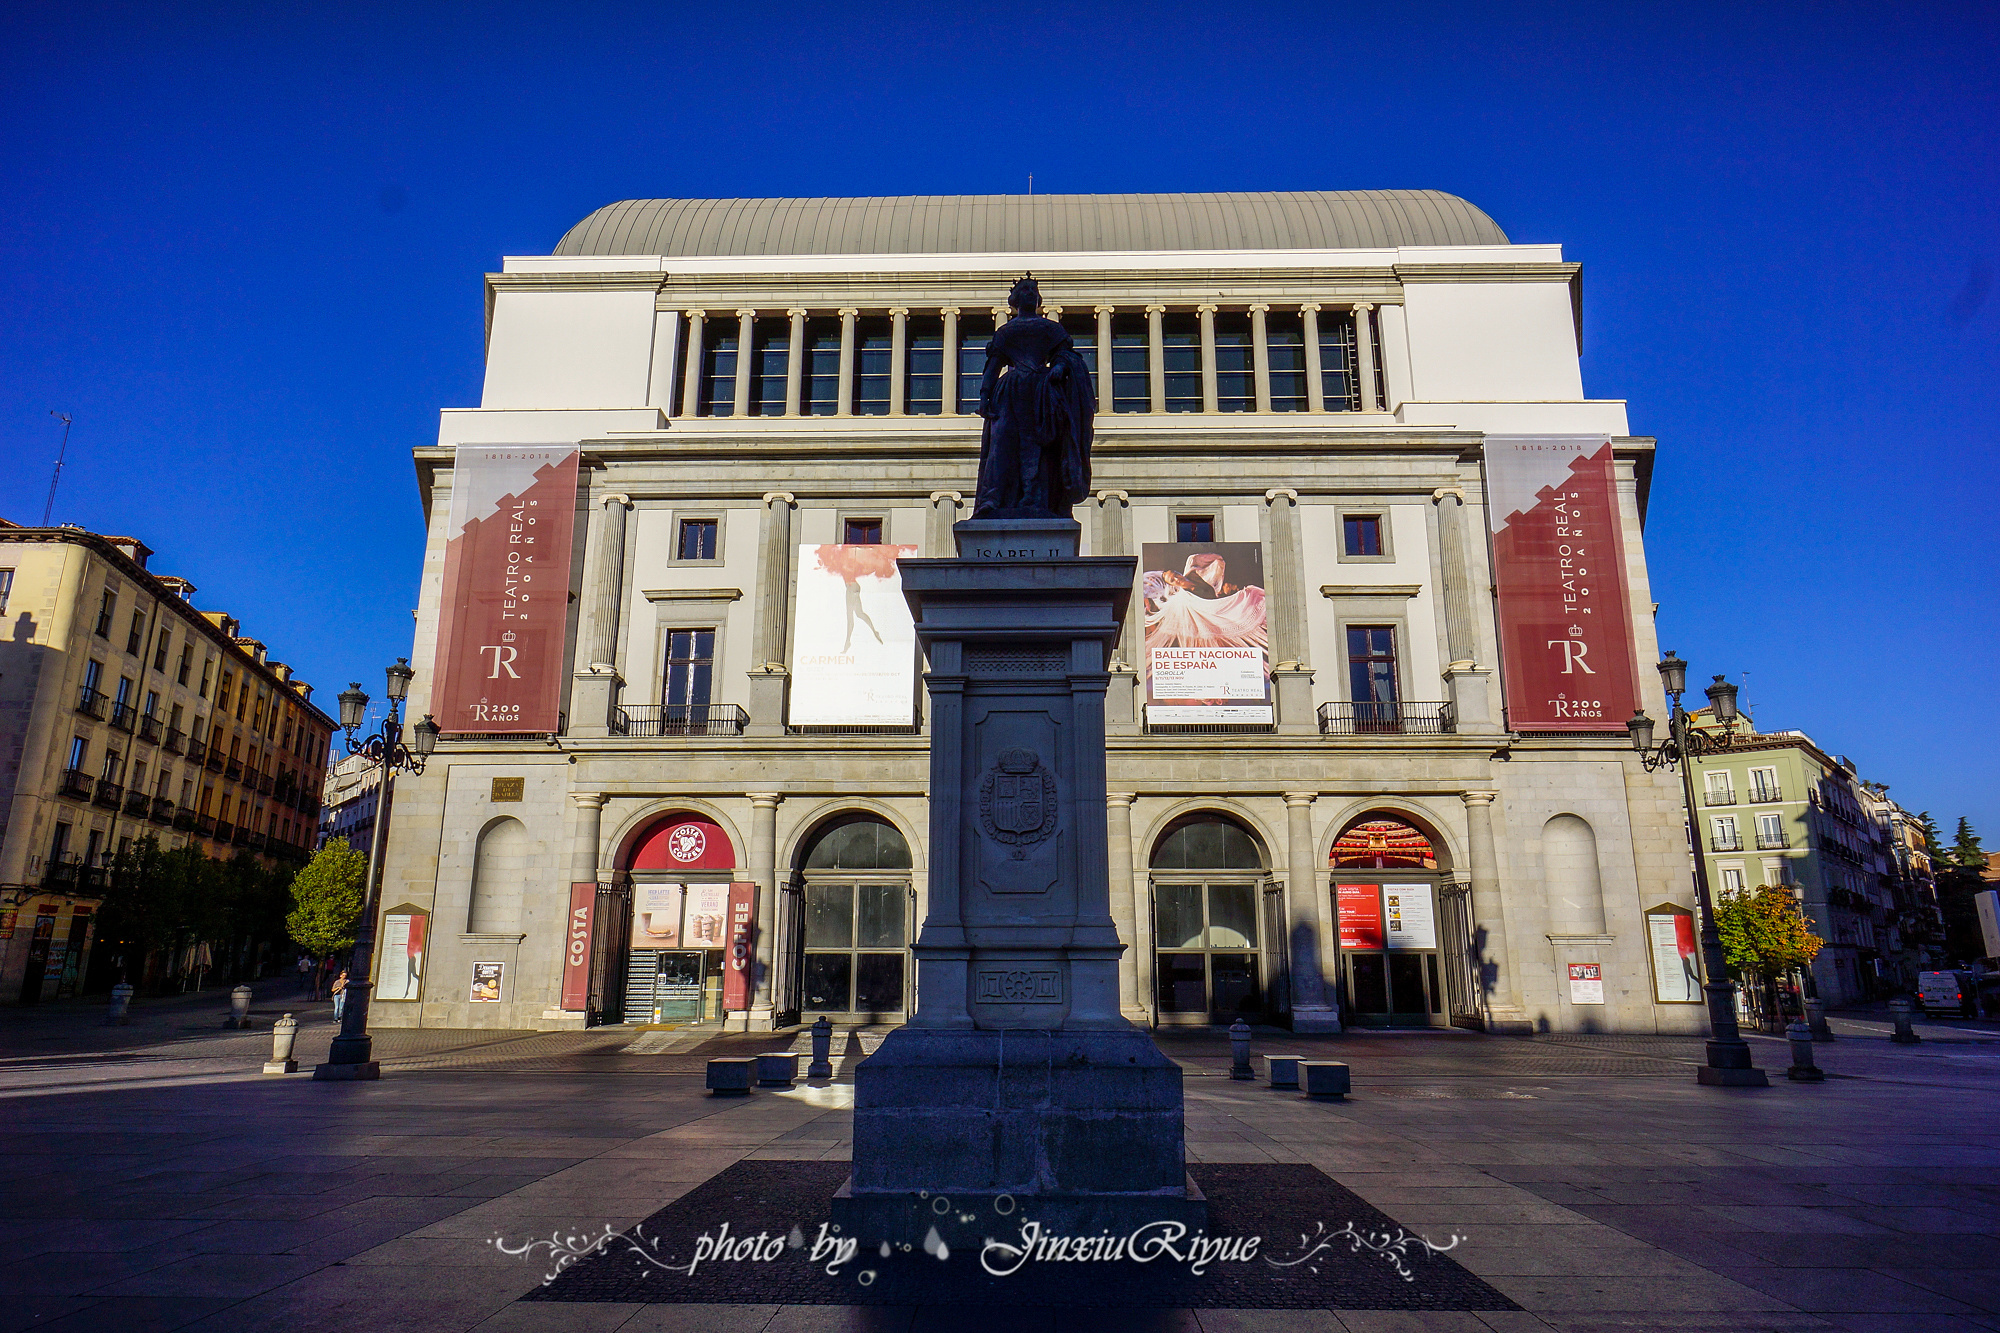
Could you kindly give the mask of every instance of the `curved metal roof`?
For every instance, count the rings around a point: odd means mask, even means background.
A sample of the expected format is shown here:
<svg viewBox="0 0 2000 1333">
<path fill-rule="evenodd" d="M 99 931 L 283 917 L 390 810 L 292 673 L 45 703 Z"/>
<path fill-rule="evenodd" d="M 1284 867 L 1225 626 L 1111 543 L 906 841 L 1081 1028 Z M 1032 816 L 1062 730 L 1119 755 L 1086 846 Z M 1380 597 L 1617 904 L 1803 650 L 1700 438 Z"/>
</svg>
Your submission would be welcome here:
<svg viewBox="0 0 2000 1333">
<path fill-rule="evenodd" d="M 558 256 L 726 257 L 807 255 L 1331 249 L 1507 244 L 1507 237 L 1485 212 L 1457 196 L 1431 190 L 1075 195 L 996 195 L 786 199 L 636 199 L 603 206 L 570 229 L 553 251 Z"/>
</svg>

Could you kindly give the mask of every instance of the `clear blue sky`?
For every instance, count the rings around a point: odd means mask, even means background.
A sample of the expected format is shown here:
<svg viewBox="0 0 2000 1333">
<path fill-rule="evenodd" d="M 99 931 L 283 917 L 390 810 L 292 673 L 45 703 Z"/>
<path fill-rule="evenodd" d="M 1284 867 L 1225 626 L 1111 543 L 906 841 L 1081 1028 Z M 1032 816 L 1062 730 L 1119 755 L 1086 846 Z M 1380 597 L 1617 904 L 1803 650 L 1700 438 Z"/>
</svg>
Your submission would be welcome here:
<svg viewBox="0 0 2000 1333">
<path fill-rule="evenodd" d="M 354 677 L 379 695 L 382 666 L 409 647 L 422 535 L 409 449 L 435 439 L 438 409 L 479 400 L 483 274 L 507 254 L 546 253 L 571 223 L 615 198 L 1000 192 L 1066 192 L 1433 187 L 1474 200 L 1517 241 L 1556 241 L 1585 266 L 1584 381 L 1591 396 L 1630 399 L 1632 428 L 1661 441 L 1647 536 L 1663 639 L 1705 674 L 1743 679 L 1762 726 L 1801 728 L 1946 826 L 1965 812 L 2000 846 L 2000 765 L 1992 745 L 2000 319 L 2000 11 L 1988 4 L 1362 5 L 151 5 L 13 3 L 0 23 L 0 515 L 39 521 L 63 409 L 77 419 L 55 519 L 134 535 L 320 688 L 323 703 Z"/>
</svg>

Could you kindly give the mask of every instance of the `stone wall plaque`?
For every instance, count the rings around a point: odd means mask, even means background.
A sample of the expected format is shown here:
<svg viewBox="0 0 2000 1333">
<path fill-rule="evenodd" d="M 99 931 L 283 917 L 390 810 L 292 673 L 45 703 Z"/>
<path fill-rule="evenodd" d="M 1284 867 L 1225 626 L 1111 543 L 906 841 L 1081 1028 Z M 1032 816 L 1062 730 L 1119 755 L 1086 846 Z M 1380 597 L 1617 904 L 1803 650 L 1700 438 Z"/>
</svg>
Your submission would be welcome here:
<svg viewBox="0 0 2000 1333">
<path fill-rule="evenodd" d="M 521 777 L 495 777 L 491 784 L 491 802 L 520 802 L 524 800 L 525 779 Z"/>
<path fill-rule="evenodd" d="M 1061 972 L 1052 968 L 996 968 L 979 970 L 976 974 L 976 998 L 978 1002 L 1008 1004 L 1031 1003 L 1062 1003 Z"/>
</svg>

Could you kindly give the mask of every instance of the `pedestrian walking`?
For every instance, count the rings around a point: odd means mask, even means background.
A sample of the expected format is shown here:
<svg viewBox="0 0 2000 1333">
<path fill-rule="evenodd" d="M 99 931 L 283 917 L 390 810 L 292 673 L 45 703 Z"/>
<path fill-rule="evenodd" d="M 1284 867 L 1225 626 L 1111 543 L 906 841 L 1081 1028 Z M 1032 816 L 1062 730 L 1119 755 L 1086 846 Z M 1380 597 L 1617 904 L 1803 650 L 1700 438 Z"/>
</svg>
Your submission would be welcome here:
<svg viewBox="0 0 2000 1333">
<path fill-rule="evenodd" d="M 331 994 L 334 1018 L 339 1021 L 343 1014 L 346 990 L 348 981 L 348 973 L 346 969 L 342 969 L 333 982 L 331 988 Z"/>
<path fill-rule="evenodd" d="M 303 952 L 297 960 L 296 969 L 301 995 L 309 997 L 312 989 L 313 977 L 313 963 Z"/>
</svg>

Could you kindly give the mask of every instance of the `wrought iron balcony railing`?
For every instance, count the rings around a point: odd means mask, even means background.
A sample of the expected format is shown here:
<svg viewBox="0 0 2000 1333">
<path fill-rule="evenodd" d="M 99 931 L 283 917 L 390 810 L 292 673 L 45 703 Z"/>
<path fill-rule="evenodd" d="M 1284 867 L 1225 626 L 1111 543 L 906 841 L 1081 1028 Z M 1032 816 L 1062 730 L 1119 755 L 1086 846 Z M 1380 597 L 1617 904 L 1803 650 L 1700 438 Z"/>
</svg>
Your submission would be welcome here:
<svg viewBox="0 0 2000 1333">
<path fill-rule="evenodd" d="M 103 693 L 89 687 L 82 687 L 76 707 L 78 711 L 101 721 L 105 718 L 109 700 Z"/>
<path fill-rule="evenodd" d="M 162 797 L 157 797 L 153 799 L 149 818 L 153 821 L 165 825 L 170 825 L 174 822 L 176 808 L 174 802 L 170 798 Z"/>
<path fill-rule="evenodd" d="M 216 820 L 214 826 L 213 837 L 218 841 L 226 843 L 231 840 L 235 832 L 235 827 L 231 822 L 223 820 Z"/>
<path fill-rule="evenodd" d="M 190 763 L 196 766 L 201 766 L 205 764 L 208 754 L 208 748 L 205 742 L 190 739 L 187 744 L 186 754 Z"/>
<path fill-rule="evenodd" d="M 1750 800 L 1755 803 L 1775 803 L 1783 800 L 1782 789 L 1780 785 L 1767 785 L 1759 784 L 1752 787 Z"/>
<path fill-rule="evenodd" d="M 165 729 L 161 742 L 162 748 L 172 753 L 182 753 L 185 743 L 185 734 L 178 728 L 169 726 Z"/>
<path fill-rule="evenodd" d="M 111 706 L 111 711 L 109 721 L 111 726 L 130 733 L 134 728 L 137 718 L 137 712 L 130 704 L 115 701 Z"/>
<path fill-rule="evenodd" d="M 94 780 L 86 773 L 77 769 L 66 769 L 62 775 L 59 790 L 60 795 L 79 800 L 89 800 L 93 792 Z"/>
<path fill-rule="evenodd" d="M 147 816 L 150 806 L 150 798 L 143 790 L 133 789 L 126 793 L 123 808 L 125 813 L 142 817 Z"/>
<path fill-rule="evenodd" d="M 94 795 L 94 803 L 105 808 L 116 810 L 121 804 L 123 796 L 123 786 L 107 779 L 98 779 Z"/>
<path fill-rule="evenodd" d="M 1359 702 L 1328 702 L 1318 708 L 1319 732 L 1324 735 L 1435 735 L 1455 733 L 1455 716 L 1452 704 L 1447 701 L 1363 701 Z"/>
<path fill-rule="evenodd" d="M 748 713 L 737 704 L 713 705 L 641 705 L 614 708 L 611 729 L 614 734 L 632 737 L 680 736 L 720 736 L 741 735 L 748 720 Z"/>
<path fill-rule="evenodd" d="M 1711 850 L 1717 852 L 1739 852 L 1743 850 L 1743 843 L 1740 835 L 1733 834 L 1726 836 L 1718 835 L 1713 838 Z"/>
<path fill-rule="evenodd" d="M 1759 850 L 1785 849 L 1790 845 L 1787 835 L 1782 832 L 1773 834 L 1761 832 L 1756 837 L 1756 845 Z"/>
<path fill-rule="evenodd" d="M 1737 803 L 1733 789 L 1709 789 L 1706 793 L 1705 804 L 1709 806 L 1732 806 Z"/>
</svg>

